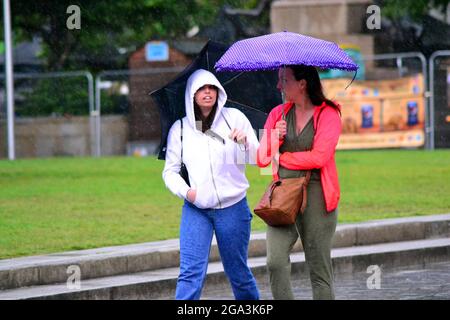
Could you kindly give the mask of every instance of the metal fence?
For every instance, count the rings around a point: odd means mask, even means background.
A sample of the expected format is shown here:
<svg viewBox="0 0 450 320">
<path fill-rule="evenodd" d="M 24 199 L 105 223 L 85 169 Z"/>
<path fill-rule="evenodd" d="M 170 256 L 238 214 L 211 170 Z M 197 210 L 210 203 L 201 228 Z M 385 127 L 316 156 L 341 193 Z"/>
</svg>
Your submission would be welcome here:
<svg viewBox="0 0 450 320">
<path fill-rule="evenodd" d="M 88 155 L 93 154 L 94 146 L 95 122 L 92 117 L 95 113 L 94 106 L 94 81 L 91 73 L 86 71 L 75 71 L 73 72 L 32 73 L 15 73 L 14 77 L 15 93 L 14 100 L 15 104 L 14 121 L 15 148 L 18 157 L 48 157 L 58 155 L 67 156 Z M 7 147 L 6 129 L 8 125 L 6 119 L 6 105 L 2 104 L 0 110 L 0 157 L 5 157 Z M 81 118 L 86 118 L 87 114 L 90 118 L 87 131 L 86 125 L 77 127 L 76 123 L 82 123 Z M 2 83 L 5 79 L 0 79 Z"/>
<path fill-rule="evenodd" d="M 432 137 L 431 140 L 432 142 L 431 149 L 438 147 L 450 147 L 450 50 L 444 51 L 436 51 L 430 56 L 428 66 L 429 66 L 430 92 L 430 121 L 433 125 L 433 130 L 431 130 Z"/>
</svg>

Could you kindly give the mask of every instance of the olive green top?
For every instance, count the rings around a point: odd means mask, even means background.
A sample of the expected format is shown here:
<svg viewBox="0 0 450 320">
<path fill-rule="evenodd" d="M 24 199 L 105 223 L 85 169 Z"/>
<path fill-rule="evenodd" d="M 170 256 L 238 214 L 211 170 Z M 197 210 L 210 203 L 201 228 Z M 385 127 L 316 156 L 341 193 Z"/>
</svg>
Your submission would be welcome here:
<svg viewBox="0 0 450 320">
<path fill-rule="evenodd" d="M 295 105 L 289 111 L 286 116 L 287 128 L 287 133 L 285 137 L 284 142 L 280 148 L 280 153 L 289 152 L 295 152 L 306 151 L 311 150 L 313 142 L 315 132 L 313 122 L 313 116 L 311 118 L 299 134 L 297 136 L 296 130 L 296 126 Z M 300 170 L 291 170 L 280 166 L 278 174 L 280 178 L 295 178 L 307 175 L 306 174 L 306 171 Z M 314 169 L 311 173 L 311 180 L 320 180 L 320 169 Z"/>
</svg>

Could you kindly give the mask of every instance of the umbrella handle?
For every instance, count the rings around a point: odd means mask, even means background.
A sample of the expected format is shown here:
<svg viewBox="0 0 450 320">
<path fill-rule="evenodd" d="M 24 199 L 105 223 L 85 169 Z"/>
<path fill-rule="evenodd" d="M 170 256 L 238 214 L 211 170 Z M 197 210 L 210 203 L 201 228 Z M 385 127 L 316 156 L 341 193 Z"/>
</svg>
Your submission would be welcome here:
<svg viewBox="0 0 450 320">
<path fill-rule="evenodd" d="M 286 118 L 284 105 L 286 102 L 284 90 L 285 75 L 286 69 L 286 65 L 283 65 L 282 78 L 281 85 L 282 83 L 282 91 L 281 89 L 282 101 L 283 105 L 282 112 L 282 119 L 285 120 Z"/>
</svg>

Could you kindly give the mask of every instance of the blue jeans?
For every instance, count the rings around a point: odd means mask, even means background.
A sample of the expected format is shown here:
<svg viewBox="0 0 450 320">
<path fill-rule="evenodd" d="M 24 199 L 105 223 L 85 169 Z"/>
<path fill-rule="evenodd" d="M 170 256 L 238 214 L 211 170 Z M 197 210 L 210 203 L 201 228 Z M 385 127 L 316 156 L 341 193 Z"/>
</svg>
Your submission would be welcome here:
<svg viewBox="0 0 450 320">
<path fill-rule="evenodd" d="M 199 299 L 200 297 L 206 275 L 213 233 L 215 233 L 219 251 L 225 272 L 230 282 L 236 300 L 259 300 L 259 294 L 254 276 L 247 264 L 247 258 L 252 216 L 245 198 L 235 204 L 225 209 L 200 209 L 186 201 L 183 205 L 180 229 L 180 272 L 177 283 L 176 294 L 176 299 L 180 300 Z"/>
</svg>

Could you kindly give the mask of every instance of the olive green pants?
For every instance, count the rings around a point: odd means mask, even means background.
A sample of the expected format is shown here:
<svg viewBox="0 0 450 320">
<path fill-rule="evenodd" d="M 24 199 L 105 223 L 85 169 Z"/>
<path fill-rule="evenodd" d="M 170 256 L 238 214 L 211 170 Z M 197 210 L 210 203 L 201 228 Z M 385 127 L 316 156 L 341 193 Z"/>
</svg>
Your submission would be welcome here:
<svg viewBox="0 0 450 320">
<path fill-rule="evenodd" d="M 274 299 L 286 300 L 294 299 L 291 283 L 291 271 L 290 254 L 293 247 L 298 238 L 299 232 L 304 250 L 306 263 L 309 270 L 313 294 L 313 299 L 334 299 L 333 272 L 330 253 L 337 222 L 337 209 L 327 214 L 320 181 L 311 181 L 308 187 L 308 201 L 306 209 L 303 214 L 299 214 L 295 225 L 276 227 L 268 226 L 267 233 L 267 266 L 269 274 L 269 278 L 272 294 Z"/>
</svg>

